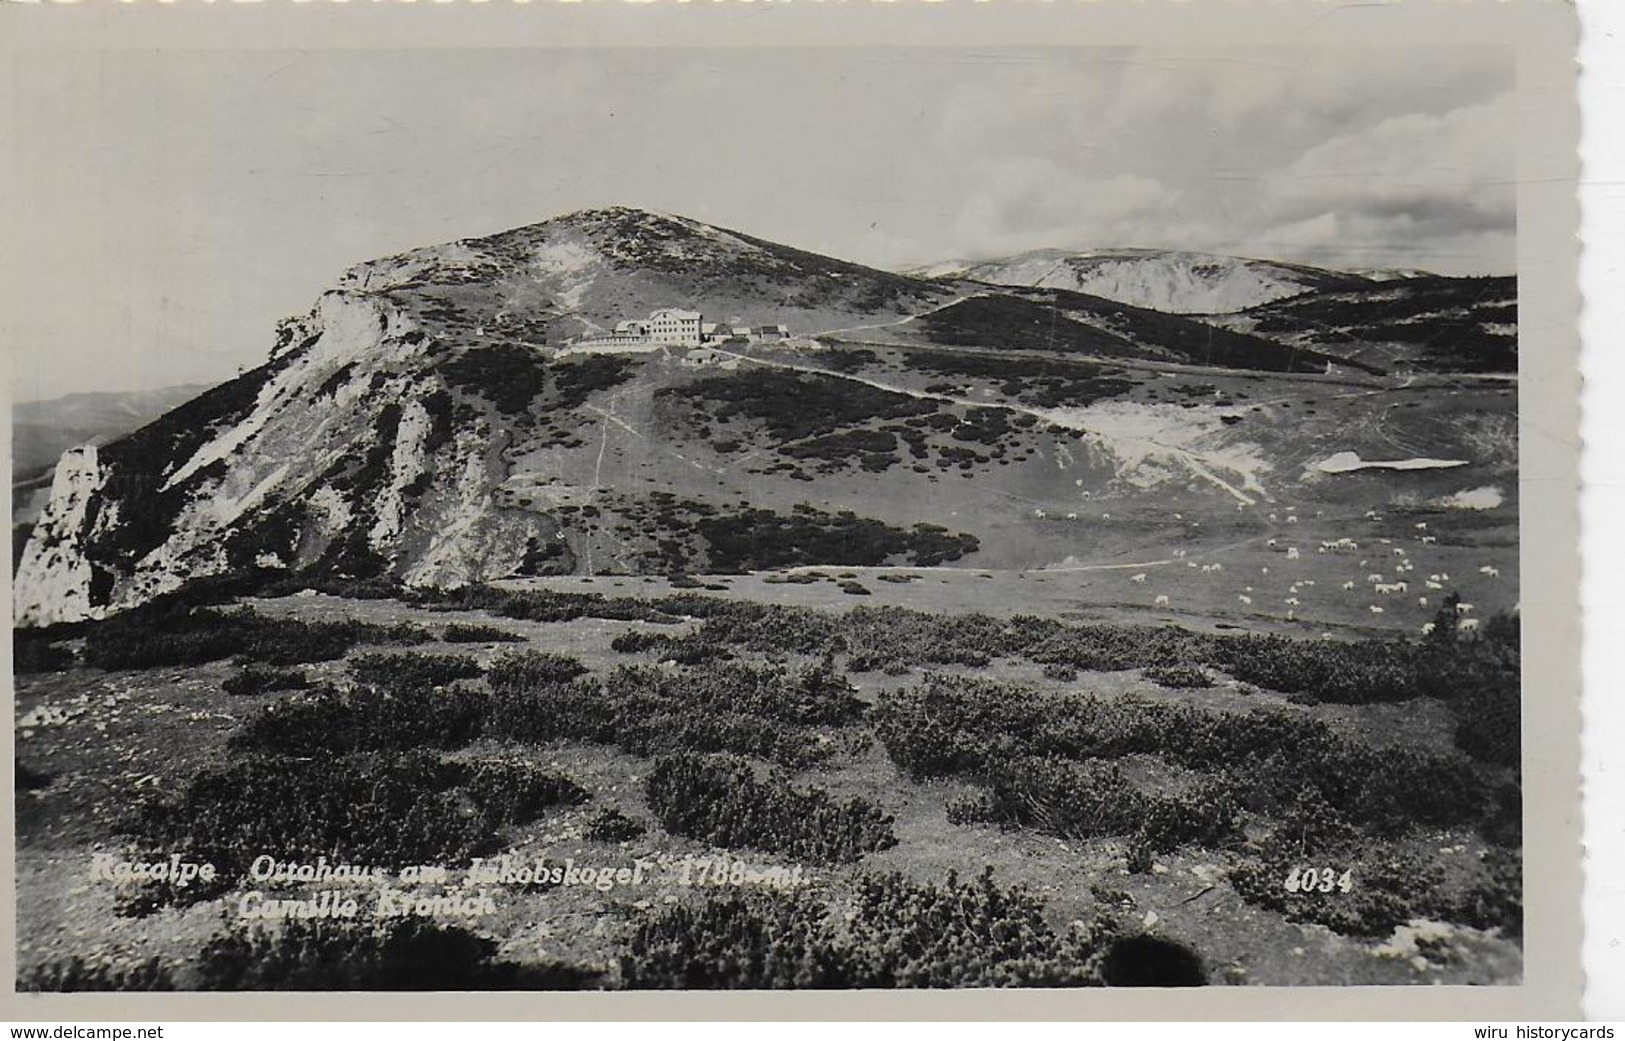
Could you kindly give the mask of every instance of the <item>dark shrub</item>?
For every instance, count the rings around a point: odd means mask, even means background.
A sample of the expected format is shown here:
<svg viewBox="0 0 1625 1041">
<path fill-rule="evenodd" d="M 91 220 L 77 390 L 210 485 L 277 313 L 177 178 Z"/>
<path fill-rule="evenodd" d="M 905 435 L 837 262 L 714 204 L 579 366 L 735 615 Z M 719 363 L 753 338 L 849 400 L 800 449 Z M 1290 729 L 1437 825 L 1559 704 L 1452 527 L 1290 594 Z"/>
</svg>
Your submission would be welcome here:
<svg viewBox="0 0 1625 1041">
<path fill-rule="evenodd" d="M 601 972 L 557 961 L 533 965 L 495 960 L 496 942 L 461 927 L 411 919 L 373 923 L 292 919 L 277 932 L 236 927 L 209 940 L 199 954 L 200 989 L 222 991 L 418 991 L 563 990 L 595 988 L 601 984 Z"/>
<path fill-rule="evenodd" d="M 177 798 L 142 806 L 129 828 L 150 849 L 183 851 L 214 862 L 224 874 L 241 875 L 255 856 L 274 850 L 279 858 L 302 859 L 326 855 L 332 860 L 392 867 L 426 863 L 459 862 L 497 848 L 492 823 L 456 789 L 457 774 L 425 754 L 400 757 L 350 756 L 305 759 L 255 758 L 196 774 Z"/>
<path fill-rule="evenodd" d="M 548 652 L 505 653 L 491 666 L 490 677 L 492 687 L 505 689 L 568 682 L 586 674 L 588 670 L 579 660 L 566 656 Z"/>
<path fill-rule="evenodd" d="M 726 665 L 700 670 L 621 667 L 602 685 L 587 680 L 565 681 L 579 666 L 570 659 L 531 654 L 504 659 L 490 671 L 493 693 L 484 733 L 528 742 L 562 738 L 617 745 L 640 756 L 681 750 L 742 752 L 794 766 L 806 765 L 833 753 L 834 742 L 810 729 L 818 725 L 843 725 L 859 718 L 863 707 L 843 678 L 827 669 L 789 670 Z"/>
<path fill-rule="evenodd" d="M 289 665 L 338 660 L 357 644 L 412 644 L 427 641 L 427 634 L 409 625 L 383 626 L 353 621 L 317 622 L 262 617 L 247 609 L 222 612 L 169 603 L 136 609 L 85 629 L 84 658 L 87 664 L 104 669 L 138 669 L 165 666 L 200 664 L 238 655 L 271 665 Z"/>
<path fill-rule="evenodd" d="M 585 834 L 587 838 L 597 841 L 615 843 L 633 840 L 645 834 L 646 830 L 644 825 L 614 808 L 605 808 L 588 823 Z"/>
<path fill-rule="evenodd" d="M 1058 933 L 1046 923 L 1042 904 L 1023 889 L 997 887 L 988 871 L 973 882 L 961 882 L 951 874 L 946 885 L 913 883 L 896 874 L 862 876 L 851 909 L 838 917 L 809 895 L 798 893 L 733 893 L 648 914 L 637 922 L 620 965 L 625 985 L 637 989 L 830 989 L 834 988 L 1069 987 L 1100 985 L 1101 959 L 1115 931 L 1104 923 Z"/>
<path fill-rule="evenodd" d="M 853 863 L 867 853 L 897 845 L 891 827 L 892 818 L 866 799 L 854 798 L 840 804 L 820 788 L 796 789 L 780 775 L 758 782 L 749 763 L 733 757 L 682 754 L 658 758 L 646 781 L 646 794 L 651 809 L 666 831 L 726 848 L 753 848 L 819 864 Z"/>
<path fill-rule="evenodd" d="M 1194 786 L 1189 790 L 1167 794 L 1146 792 L 1127 781 L 1116 765 L 1098 760 L 1071 761 L 1059 759 L 1026 757 L 995 767 L 987 777 L 990 786 L 987 810 L 989 820 L 1034 828 L 1045 833 L 1072 838 L 1089 838 L 1107 835 L 1134 835 L 1152 851 L 1168 851 L 1188 843 L 1215 845 L 1235 835 L 1239 806 L 1226 785 L 1211 780 Z"/>
<path fill-rule="evenodd" d="M 75 660 L 71 649 L 51 642 L 51 636 L 27 630 L 13 630 L 13 672 L 18 675 L 60 672 L 73 668 Z"/>
<path fill-rule="evenodd" d="M 460 761 L 445 764 L 446 777 L 478 806 L 493 827 L 503 827 L 535 821 L 546 810 L 557 806 L 578 805 L 588 800 L 588 793 L 572 780 L 529 764 L 496 760 L 466 762 Z"/>
<path fill-rule="evenodd" d="M 38 790 L 47 786 L 51 783 L 53 778 L 49 775 L 31 768 L 20 760 L 14 758 L 14 790 L 18 792 Z"/>
<path fill-rule="evenodd" d="M 17 990 L 23 992 L 103 992 L 174 991 L 176 987 L 171 971 L 156 957 L 130 965 L 116 965 L 100 962 L 91 962 L 75 956 L 67 960 L 52 962 L 35 968 L 18 979 Z"/>
<path fill-rule="evenodd" d="M 409 654 L 368 654 L 357 657 L 349 663 L 349 669 L 358 683 L 391 691 L 410 689 L 445 687 L 457 680 L 479 678 L 485 671 L 473 657 L 466 655 Z"/>
<path fill-rule="evenodd" d="M 367 686 L 344 692 L 328 688 L 270 705 L 232 735 L 229 744 L 235 750 L 291 756 L 427 748 L 453 749 L 467 743 L 480 731 L 490 700 L 485 693 L 459 686 L 442 689 L 404 685 L 388 692 Z"/>
<path fill-rule="evenodd" d="M 444 636 L 445 643 L 526 642 L 524 637 L 493 626 L 455 623 L 446 626 Z"/>
<path fill-rule="evenodd" d="M 293 669 L 272 669 L 254 665 L 249 665 L 223 681 L 222 688 L 225 693 L 236 696 L 254 696 L 276 691 L 308 689 L 313 685 L 301 671 Z"/>
</svg>

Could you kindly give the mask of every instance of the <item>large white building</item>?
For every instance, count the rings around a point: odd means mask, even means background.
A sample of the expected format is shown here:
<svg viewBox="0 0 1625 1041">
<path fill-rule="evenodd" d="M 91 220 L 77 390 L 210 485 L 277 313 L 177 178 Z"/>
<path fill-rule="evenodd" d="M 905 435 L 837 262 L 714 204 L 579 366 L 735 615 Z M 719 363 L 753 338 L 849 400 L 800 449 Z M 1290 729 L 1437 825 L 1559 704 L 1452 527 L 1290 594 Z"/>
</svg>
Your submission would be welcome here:
<svg viewBox="0 0 1625 1041">
<path fill-rule="evenodd" d="M 651 341 L 663 344 L 683 346 L 698 346 L 702 343 L 701 312 L 669 308 L 653 311 L 646 323 Z"/>
</svg>

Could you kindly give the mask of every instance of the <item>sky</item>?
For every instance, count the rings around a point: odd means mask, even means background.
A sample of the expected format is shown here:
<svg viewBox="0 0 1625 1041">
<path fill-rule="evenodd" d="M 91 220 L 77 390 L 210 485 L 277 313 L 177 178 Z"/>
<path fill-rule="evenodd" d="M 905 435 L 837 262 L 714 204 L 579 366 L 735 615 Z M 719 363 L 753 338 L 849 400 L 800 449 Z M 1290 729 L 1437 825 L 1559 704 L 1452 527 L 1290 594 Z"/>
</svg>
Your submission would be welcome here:
<svg viewBox="0 0 1625 1041">
<path fill-rule="evenodd" d="M 1515 67 L 1507 50 L 1386 48 L 1379 50 L 940 49 L 936 48 L 217 52 L 147 51 L 22 55 L 10 112 L 13 262 L 0 329 L 10 347 L 14 400 L 218 381 L 265 359 L 277 318 L 305 312 L 348 265 L 418 246 L 488 234 L 592 206 L 623 204 L 679 214 L 842 258 L 887 268 L 1001 256 L 1033 248 L 1165 247 L 1271 258 L 1339 268 L 1416 267 L 1451 274 L 1515 271 Z"/>
</svg>

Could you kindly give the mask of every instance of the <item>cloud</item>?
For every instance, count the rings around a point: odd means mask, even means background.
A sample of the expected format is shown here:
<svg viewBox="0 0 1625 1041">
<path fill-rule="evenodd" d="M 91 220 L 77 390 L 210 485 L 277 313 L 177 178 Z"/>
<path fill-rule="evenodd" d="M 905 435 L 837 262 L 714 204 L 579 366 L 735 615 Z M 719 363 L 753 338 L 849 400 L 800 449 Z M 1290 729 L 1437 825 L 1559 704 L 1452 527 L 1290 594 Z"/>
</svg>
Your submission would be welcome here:
<svg viewBox="0 0 1625 1041">
<path fill-rule="evenodd" d="M 1515 189 L 1508 135 L 1517 118 L 1511 95 L 1502 95 L 1488 103 L 1463 107 L 1441 115 L 1409 114 L 1394 116 L 1368 128 L 1336 136 L 1311 149 L 1272 179 L 1268 188 L 1278 214 L 1297 215 L 1327 211 L 1381 217 L 1407 216 L 1423 226 L 1438 226 L 1446 230 L 1482 230 L 1510 227 L 1515 217 Z"/>
<path fill-rule="evenodd" d="M 977 166 L 977 188 L 968 194 L 953 226 L 959 251 L 967 254 L 1006 253 L 1047 246 L 1109 241 L 1123 231 L 1178 206 L 1178 193 L 1154 179 L 1127 174 L 1101 178 L 1080 178 L 1053 161 L 1033 157 L 1010 157 L 985 161 Z"/>
</svg>

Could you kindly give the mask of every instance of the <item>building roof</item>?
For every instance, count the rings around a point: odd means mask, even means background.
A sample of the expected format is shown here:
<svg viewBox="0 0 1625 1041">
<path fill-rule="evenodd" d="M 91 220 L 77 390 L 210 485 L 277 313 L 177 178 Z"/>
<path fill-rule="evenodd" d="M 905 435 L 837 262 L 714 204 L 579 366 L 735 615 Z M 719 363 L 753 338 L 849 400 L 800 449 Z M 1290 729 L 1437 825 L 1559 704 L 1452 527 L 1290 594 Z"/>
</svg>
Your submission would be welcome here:
<svg viewBox="0 0 1625 1041">
<path fill-rule="evenodd" d="M 651 313 L 650 320 L 662 318 L 698 321 L 701 317 L 700 311 L 690 311 L 674 308 L 662 308 Z"/>
</svg>

